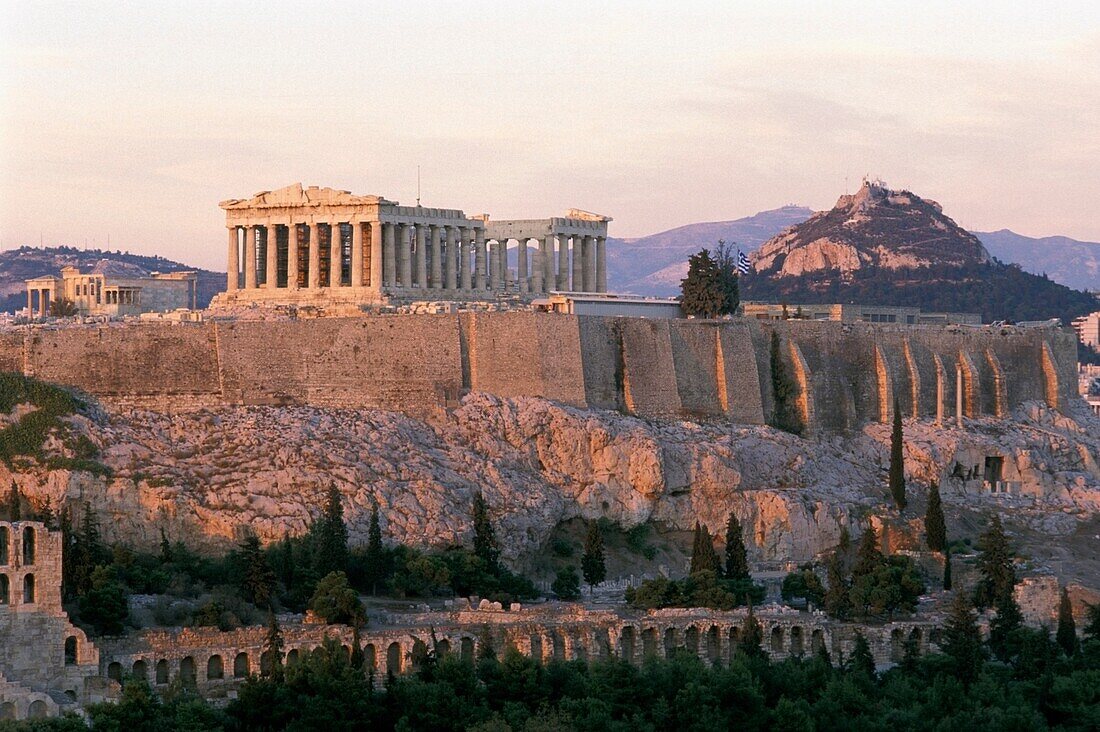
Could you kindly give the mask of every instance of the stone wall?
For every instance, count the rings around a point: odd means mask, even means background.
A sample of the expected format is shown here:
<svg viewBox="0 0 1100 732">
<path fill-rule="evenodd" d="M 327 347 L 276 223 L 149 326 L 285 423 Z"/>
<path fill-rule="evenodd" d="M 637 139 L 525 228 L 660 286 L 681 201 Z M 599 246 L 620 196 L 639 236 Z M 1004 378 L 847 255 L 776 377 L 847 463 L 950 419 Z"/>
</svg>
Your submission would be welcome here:
<svg viewBox="0 0 1100 732">
<path fill-rule="evenodd" d="M 620 410 L 646 417 L 725 418 L 741 423 L 762 423 L 775 412 L 771 390 L 770 338 L 774 331 L 781 338 L 781 355 L 801 390 L 796 402 L 810 430 L 845 431 L 890 416 L 895 396 L 906 416 L 954 415 L 956 368 L 963 367 L 966 416 L 1003 416 L 1024 402 L 1036 399 L 1065 410 L 1074 400 L 1075 342 L 1071 334 L 1049 329 L 910 327 L 807 321 L 691 321 L 501 312 L 434 315 L 387 315 L 274 322 L 222 322 L 51 329 L 38 327 L 0 333 L 0 367 L 74 386 L 109 400 L 173 411 L 217 404 L 293 404 L 384 408 L 420 416 L 455 402 L 465 391 L 482 391 L 506 397 L 538 396 L 577 406 Z"/>
</svg>

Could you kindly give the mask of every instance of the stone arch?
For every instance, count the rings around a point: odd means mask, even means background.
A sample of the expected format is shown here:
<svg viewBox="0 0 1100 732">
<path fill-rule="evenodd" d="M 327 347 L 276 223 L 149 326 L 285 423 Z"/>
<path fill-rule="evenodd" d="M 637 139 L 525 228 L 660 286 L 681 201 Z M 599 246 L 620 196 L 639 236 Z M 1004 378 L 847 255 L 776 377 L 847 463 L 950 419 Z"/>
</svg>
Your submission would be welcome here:
<svg viewBox="0 0 1100 732">
<path fill-rule="evenodd" d="M 685 646 L 689 653 L 698 657 L 700 645 L 699 629 L 694 625 L 690 625 L 685 632 Z"/>
<path fill-rule="evenodd" d="M 739 626 L 731 625 L 728 630 L 728 640 L 731 658 L 739 646 L 741 630 Z"/>
<path fill-rule="evenodd" d="M 642 640 L 643 658 L 655 658 L 658 654 L 658 633 L 656 628 L 647 628 L 642 631 Z"/>
<path fill-rule="evenodd" d="M 532 633 L 529 638 L 529 654 L 532 659 L 540 663 L 543 661 L 543 647 L 541 634 L 536 633 Z"/>
<path fill-rule="evenodd" d="M 48 708 L 45 701 L 37 699 L 30 703 L 28 710 L 28 719 L 39 719 L 46 718 L 48 714 Z"/>
<path fill-rule="evenodd" d="M 402 650 L 400 644 L 395 641 L 390 643 L 387 649 L 387 673 L 397 675 L 401 673 L 402 669 Z"/>
<path fill-rule="evenodd" d="M 903 629 L 899 628 L 893 628 L 890 634 L 890 660 L 896 663 L 901 661 L 904 655 L 904 650 L 905 642 Z"/>
<path fill-rule="evenodd" d="M 6 702 L 0 703 L 0 720 L 16 720 L 16 707 L 14 702 L 8 701 Z"/>
<path fill-rule="evenodd" d="M 376 669 L 377 657 L 377 651 L 374 644 L 370 643 L 365 646 L 364 651 L 364 662 L 365 668 L 369 671 L 373 671 Z M 297 655 L 293 661 L 297 662 Z M 290 660 L 288 655 L 288 664 Z"/>
<path fill-rule="evenodd" d="M 663 640 L 665 656 L 667 658 L 673 655 L 676 650 L 679 646 L 677 629 L 670 627 L 665 630 Z"/>
<path fill-rule="evenodd" d="M 596 647 L 592 655 L 602 660 L 609 660 L 611 657 L 611 644 L 609 632 L 607 628 L 598 628 L 595 633 L 595 643 Z"/>
<path fill-rule="evenodd" d="M 288 667 L 292 666 L 297 664 L 299 660 L 299 649 L 291 649 L 287 654 L 286 660 Z M 370 647 L 373 652 L 373 646 L 370 646 Z"/>
<path fill-rule="evenodd" d="M 776 653 L 782 653 L 784 649 L 783 627 L 777 625 L 772 628 L 770 635 L 770 650 Z"/>
<path fill-rule="evenodd" d="M 467 636 L 461 637 L 460 646 L 460 656 L 463 661 L 472 662 L 474 658 L 474 652 L 475 646 L 473 638 Z"/>
<path fill-rule="evenodd" d="M 220 680 L 224 678 L 224 663 L 221 655 L 216 654 L 210 656 L 207 663 L 207 667 L 206 676 L 207 680 Z"/>
<path fill-rule="evenodd" d="M 167 684 L 169 681 L 169 671 L 167 659 L 161 659 L 156 663 L 155 670 L 155 684 Z"/>
<path fill-rule="evenodd" d="M 6 605 L 11 603 L 10 581 L 7 575 L 0 573 L 0 605 Z"/>
<path fill-rule="evenodd" d="M 29 573 L 24 576 L 23 587 L 23 603 L 28 604 L 32 604 L 36 602 L 36 589 L 35 576 Z"/>
<path fill-rule="evenodd" d="M 629 662 L 633 661 L 635 650 L 635 629 L 631 626 L 624 626 L 621 631 L 619 639 L 620 645 L 620 655 L 623 660 Z"/>
<path fill-rule="evenodd" d="M 137 679 L 147 681 L 148 679 L 147 663 L 143 660 L 139 659 L 132 664 L 132 675 Z"/>
<path fill-rule="evenodd" d="M 450 653 L 450 641 L 445 638 L 436 642 L 435 647 L 437 658 L 441 658 Z"/>
<path fill-rule="evenodd" d="M 819 653 L 827 647 L 824 632 L 819 628 L 813 630 L 811 634 L 811 649 L 814 654 Z"/>
<path fill-rule="evenodd" d="M 575 629 L 572 634 L 572 646 L 574 659 L 585 661 L 589 660 L 589 650 L 586 642 L 586 638 L 582 631 Z"/>
<path fill-rule="evenodd" d="M 708 660 L 712 663 L 721 660 L 721 641 L 720 630 L 717 625 L 712 625 L 709 629 L 706 636 L 706 651 Z"/>
<path fill-rule="evenodd" d="M 26 566 L 34 565 L 36 562 L 36 533 L 33 527 L 27 526 L 23 528 L 22 537 L 22 563 Z"/>
<path fill-rule="evenodd" d="M 792 655 L 799 656 L 803 655 L 804 651 L 804 645 L 803 630 L 801 626 L 793 626 L 790 630 L 790 652 Z"/>
<path fill-rule="evenodd" d="M 411 666 L 413 671 L 419 671 L 423 666 L 423 664 L 427 657 L 427 644 L 420 638 L 414 638 L 411 653 Z"/>
<path fill-rule="evenodd" d="M 0 565 L 7 565 L 9 562 L 9 555 L 10 531 L 7 526 L 0 526 Z"/>
<path fill-rule="evenodd" d="M 107 669 L 107 674 L 108 678 L 121 683 L 122 677 L 122 668 L 119 662 L 115 661 L 108 664 Z"/>
<path fill-rule="evenodd" d="M 180 660 L 180 678 L 183 683 L 189 685 L 195 684 L 197 680 L 195 661 L 192 656 L 187 656 Z"/>
<path fill-rule="evenodd" d="M 244 652 L 240 652 L 234 657 L 233 670 L 233 674 L 234 678 L 246 678 L 249 674 L 249 661 L 248 654 Z"/>
<path fill-rule="evenodd" d="M 64 665 L 74 665 L 77 663 L 78 655 L 78 642 L 76 636 L 69 636 L 65 638 L 64 647 Z"/>
<path fill-rule="evenodd" d="M 560 632 L 555 630 L 552 634 L 553 655 L 554 659 L 561 660 L 565 660 L 566 653 L 564 636 Z"/>
<path fill-rule="evenodd" d="M 270 675 L 274 670 L 276 659 L 276 653 L 274 649 L 270 649 L 261 653 L 260 660 L 260 671 L 261 675 Z M 350 648 L 346 646 L 342 647 L 346 649 L 345 658 L 350 659 Z"/>
</svg>

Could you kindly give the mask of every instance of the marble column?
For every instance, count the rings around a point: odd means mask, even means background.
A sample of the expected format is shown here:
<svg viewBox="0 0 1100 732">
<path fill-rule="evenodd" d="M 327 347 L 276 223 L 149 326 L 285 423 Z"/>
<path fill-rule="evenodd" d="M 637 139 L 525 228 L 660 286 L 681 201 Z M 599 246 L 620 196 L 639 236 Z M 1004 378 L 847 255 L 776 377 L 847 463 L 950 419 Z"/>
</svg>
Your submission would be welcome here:
<svg viewBox="0 0 1100 732">
<path fill-rule="evenodd" d="M 596 237 L 596 261 L 595 265 L 596 273 L 596 291 L 606 293 L 607 289 L 606 262 L 606 237 Z"/>
<path fill-rule="evenodd" d="M 265 285 L 267 289 L 275 289 L 277 285 L 278 238 L 277 227 L 275 224 L 268 224 L 265 229 L 265 250 L 266 254 Z"/>
<path fill-rule="evenodd" d="M 475 280 L 474 285 L 477 290 L 484 291 L 488 285 L 487 267 L 488 265 L 484 229 L 480 228 L 475 228 Z"/>
<path fill-rule="evenodd" d="M 584 240 L 582 236 L 572 236 L 571 258 L 572 268 L 572 279 L 570 287 L 571 291 L 577 292 L 581 292 L 585 291 L 583 259 L 583 242 Z"/>
<path fill-rule="evenodd" d="M 416 247 L 417 268 L 417 286 L 423 289 L 428 288 L 427 269 L 428 262 L 427 259 L 429 226 L 425 224 L 416 224 L 417 248 Z"/>
<path fill-rule="evenodd" d="M 447 226 L 447 235 L 446 252 L 444 258 L 444 268 L 445 288 L 448 290 L 453 290 L 457 288 L 456 257 L 456 253 L 459 248 L 459 232 L 457 227 L 451 226 Z"/>
<path fill-rule="evenodd" d="M 334 288 L 340 287 L 342 283 L 342 258 L 343 254 L 342 235 L 342 228 L 339 222 L 333 222 L 330 226 L 330 243 L 329 247 L 330 261 L 329 287 Z"/>
<path fill-rule="evenodd" d="M 558 265 L 557 288 L 560 291 L 570 291 L 569 266 L 569 256 L 570 244 L 568 235 L 559 233 L 557 236 L 558 242 Z"/>
<path fill-rule="evenodd" d="M 244 284 L 244 289 L 255 289 L 257 284 L 256 281 L 256 271 L 257 267 L 256 256 L 256 240 L 257 230 L 255 226 L 250 225 L 245 228 L 245 252 L 244 259 L 245 263 Z"/>
<path fill-rule="evenodd" d="M 533 251 L 532 272 L 532 292 L 539 293 L 543 293 L 543 266 L 544 252 L 543 248 L 544 242 L 541 240 L 536 240 L 536 246 Z"/>
<path fill-rule="evenodd" d="M 585 236 L 583 239 L 582 251 L 583 255 L 583 274 L 585 286 L 585 291 L 592 292 L 598 291 L 596 284 L 596 272 L 595 241 L 592 236 Z"/>
<path fill-rule="evenodd" d="M 357 220 L 353 220 L 351 224 L 352 230 L 351 262 L 350 273 L 350 283 L 352 287 L 362 287 L 363 283 L 364 258 L 363 251 L 363 223 Z"/>
<path fill-rule="evenodd" d="M 297 223 L 287 223 L 288 232 L 287 261 L 287 288 L 291 290 L 299 290 L 299 229 Z"/>
<path fill-rule="evenodd" d="M 554 267 L 554 249 L 555 241 L 553 235 L 545 235 L 541 242 L 542 251 L 543 285 L 542 292 L 547 292 L 556 289 Z"/>
<path fill-rule="evenodd" d="M 430 228 L 431 266 L 430 284 L 433 289 L 442 289 L 443 285 L 442 275 L 443 269 L 443 260 L 441 235 L 442 235 L 441 227 L 433 224 Z"/>
<path fill-rule="evenodd" d="M 398 256 L 400 276 L 400 285 L 403 287 L 410 287 L 412 283 L 412 267 L 410 230 L 412 227 L 406 224 L 399 224 L 397 229 L 398 233 Z"/>
<path fill-rule="evenodd" d="M 472 282 L 471 259 L 472 252 L 475 248 L 475 229 L 466 228 L 462 230 L 462 235 L 460 271 L 460 285 L 463 290 L 468 291 L 472 289 Z"/>
<path fill-rule="evenodd" d="M 239 242 L 238 229 L 235 225 L 227 228 L 228 234 L 227 263 L 227 291 L 236 291 L 239 287 Z"/>
<path fill-rule="evenodd" d="M 397 271 L 396 264 L 397 260 L 396 253 L 396 235 L 395 224 L 386 222 L 381 224 L 383 235 L 383 262 L 384 266 L 383 275 L 383 282 L 386 287 L 392 287 L 396 284 Z"/>
<path fill-rule="evenodd" d="M 527 276 L 528 272 L 528 244 L 526 236 L 521 236 L 518 240 L 517 265 L 517 291 L 525 294 L 528 290 Z M 507 246 L 505 242 L 505 261 L 507 261 Z"/>
<path fill-rule="evenodd" d="M 320 285 L 320 224 L 316 222 L 308 224 L 308 280 L 307 284 L 309 289 L 318 289 Z"/>
<path fill-rule="evenodd" d="M 373 289 L 380 290 L 382 285 L 383 278 L 382 274 L 383 268 L 383 245 L 382 224 L 376 220 L 369 223 L 370 245 L 369 260 L 370 264 L 368 285 Z"/>
</svg>

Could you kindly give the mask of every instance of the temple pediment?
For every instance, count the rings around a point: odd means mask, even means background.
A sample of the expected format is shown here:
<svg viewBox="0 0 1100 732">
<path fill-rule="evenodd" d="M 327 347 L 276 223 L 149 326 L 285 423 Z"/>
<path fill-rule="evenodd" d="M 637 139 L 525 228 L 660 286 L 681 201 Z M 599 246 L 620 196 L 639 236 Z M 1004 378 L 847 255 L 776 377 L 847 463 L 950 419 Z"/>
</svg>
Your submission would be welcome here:
<svg viewBox="0 0 1100 732">
<path fill-rule="evenodd" d="M 250 199 L 230 199 L 220 202 L 219 206 L 223 209 L 275 208 L 309 206 L 347 206 L 389 204 L 395 203 L 376 195 L 353 195 L 349 191 L 313 186 L 304 188 L 300 182 L 276 190 L 258 192 Z"/>
<path fill-rule="evenodd" d="M 566 214 L 566 218 L 578 220 L 598 222 L 611 222 L 613 218 L 575 208 L 570 208 Z"/>
</svg>

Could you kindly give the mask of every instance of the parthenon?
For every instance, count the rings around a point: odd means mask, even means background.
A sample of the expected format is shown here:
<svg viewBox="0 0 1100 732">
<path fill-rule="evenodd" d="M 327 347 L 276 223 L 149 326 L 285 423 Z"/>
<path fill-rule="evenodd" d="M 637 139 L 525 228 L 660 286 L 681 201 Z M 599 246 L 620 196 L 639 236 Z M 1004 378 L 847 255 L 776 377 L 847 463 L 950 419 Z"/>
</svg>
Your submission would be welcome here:
<svg viewBox="0 0 1100 732">
<path fill-rule="evenodd" d="M 328 302 L 380 303 L 395 299 L 432 298 L 455 300 L 481 300 L 513 295 L 522 299 L 553 291 L 606 292 L 606 241 L 609 218 L 572 208 L 564 216 L 538 220 L 492 221 L 488 215 L 467 216 L 462 210 L 400 205 L 377 195 L 356 195 L 332 188 L 304 187 L 299 183 L 278 190 L 261 192 L 249 199 L 229 199 L 219 204 L 226 212 L 228 237 L 227 288 L 222 301 L 279 304 L 304 304 Z M 516 270 L 509 267 L 508 242 L 517 240 Z"/>
</svg>

